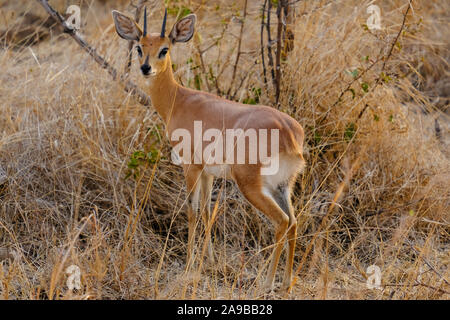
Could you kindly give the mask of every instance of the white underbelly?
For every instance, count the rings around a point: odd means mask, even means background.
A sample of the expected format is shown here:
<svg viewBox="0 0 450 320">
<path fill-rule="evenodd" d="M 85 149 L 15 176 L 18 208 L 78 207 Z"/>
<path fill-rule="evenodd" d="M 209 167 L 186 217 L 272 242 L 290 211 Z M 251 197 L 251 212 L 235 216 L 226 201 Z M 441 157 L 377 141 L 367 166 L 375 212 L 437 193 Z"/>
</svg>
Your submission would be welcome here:
<svg viewBox="0 0 450 320">
<path fill-rule="evenodd" d="M 231 169 L 230 165 L 226 164 L 223 164 L 219 165 L 205 165 L 203 170 L 208 174 L 212 175 L 215 177 L 219 177 L 223 178 L 230 179 L 232 178 L 231 173 Z"/>
</svg>

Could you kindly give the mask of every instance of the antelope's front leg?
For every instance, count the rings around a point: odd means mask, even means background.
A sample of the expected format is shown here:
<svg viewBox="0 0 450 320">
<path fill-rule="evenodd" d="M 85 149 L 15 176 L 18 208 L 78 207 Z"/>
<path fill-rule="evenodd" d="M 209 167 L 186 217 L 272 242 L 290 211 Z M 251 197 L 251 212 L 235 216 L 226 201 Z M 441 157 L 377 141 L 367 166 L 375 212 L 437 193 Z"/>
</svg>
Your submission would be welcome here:
<svg viewBox="0 0 450 320">
<path fill-rule="evenodd" d="M 201 178 L 202 184 L 201 182 L 201 187 L 202 201 L 201 208 L 205 231 L 205 237 L 208 242 L 207 245 L 207 251 L 208 259 L 210 263 L 214 263 L 214 257 L 212 247 L 212 243 L 210 234 L 211 230 L 208 230 L 210 222 L 211 216 L 210 212 L 211 200 L 211 194 L 214 178 L 214 177 L 203 172 Z"/>
<path fill-rule="evenodd" d="M 199 204 L 199 200 L 201 185 L 200 174 L 201 176 L 201 170 L 194 166 L 190 165 L 191 166 L 185 166 L 184 169 L 185 176 L 187 188 L 187 202 L 188 206 L 187 210 L 188 226 L 188 233 L 187 266 L 190 266 L 193 262 L 194 253 L 195 231 L 197 220 L 197 214 L 199 211 L 200 206 Z"/>
</svg>

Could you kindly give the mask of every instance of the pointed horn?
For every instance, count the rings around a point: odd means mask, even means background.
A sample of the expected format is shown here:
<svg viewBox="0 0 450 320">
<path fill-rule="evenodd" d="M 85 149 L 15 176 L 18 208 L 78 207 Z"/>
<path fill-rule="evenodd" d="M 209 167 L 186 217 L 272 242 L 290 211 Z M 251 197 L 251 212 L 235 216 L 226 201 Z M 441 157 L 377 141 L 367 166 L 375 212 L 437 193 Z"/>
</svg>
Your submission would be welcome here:
<svg viewBox="0 0 450 320">
<path fill-rule="evenodd" d="M 167 7 L 165 10 L 164 20 L 163 21 L 161 34 L 161 38 L 164 38 L 165 36 L 166 27 L 167 15 Z"/>
<path fill-rule="evenodd" d="M 147 34 L 147 11 L 145 6 L 144 11 L 144 27 L 143 36 L 146 36 Z"/>
</svg>

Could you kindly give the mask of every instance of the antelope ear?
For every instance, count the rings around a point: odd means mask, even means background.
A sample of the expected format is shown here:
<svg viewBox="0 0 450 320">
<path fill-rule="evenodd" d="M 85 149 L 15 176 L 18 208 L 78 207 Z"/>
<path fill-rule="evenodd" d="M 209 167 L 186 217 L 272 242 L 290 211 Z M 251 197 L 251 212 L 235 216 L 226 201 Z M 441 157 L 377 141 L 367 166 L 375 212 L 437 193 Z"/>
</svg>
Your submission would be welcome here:
<svg viewBox="0 0 450 320">
<path fill-rule="evenodd" d="M 190 14 L 185 17 L 177 22 L 173 27 L 170 33 L 169 38 L 170 39 L 172 43 L 179 42 L 185 42 L 189 41 L 192 37 L 194 33 L 195 29 L 196 15 L 194 14 Z"/>
<path fill-rule="evenodd" d="M 116 31 L 120 37 L 126 40 L 133 41 L 139 41 L 142 35 L 142 31 L 138 25 L 136 24 L 134 20 L 118 11 L 114 10 L 113 9 L 112 14 L 115 25 Z"/>
</svg>

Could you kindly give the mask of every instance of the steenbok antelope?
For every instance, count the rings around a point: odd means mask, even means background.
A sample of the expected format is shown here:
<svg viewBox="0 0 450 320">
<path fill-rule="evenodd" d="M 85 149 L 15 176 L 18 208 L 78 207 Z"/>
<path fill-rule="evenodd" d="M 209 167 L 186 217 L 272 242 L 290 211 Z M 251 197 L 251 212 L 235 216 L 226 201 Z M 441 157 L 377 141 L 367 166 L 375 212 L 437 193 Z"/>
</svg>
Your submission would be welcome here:
<svg viewBox="0 0 450 320">
<path fill-rule="evenodd" d="M 148 80 L 148 91 L 154 107 L 165 122 L 168 136 L 175 148 L 181 136 L 194 136 L 194 141 L 189 143 L 188 150 L 184 149 L 182 165 L 186 181 L 188 194 L 188 246 L 187 263 L 189 264 L 193 256 L 194 236 L 197 212 L 201 211 L 204 224 L 208 225 L 210 217 L 211 191 L 214 177 L 223 177 L 233 179 L 246 199 L 270 219 L 275 228 L 275 241 L 274 250 L 264 287 L 269 290 L 273 287 L 274 278 L 281 253 L 286 239 L 288 243 L 287 258 L 283 287 L 288 288 L 291 284 L 297 224 L 290 198 L 292 186 L 298 174 L 304 166 L 304 160 L 302 155 L 304 132 L 298 122 L 289 116 L 270 107 L 246 105 L 223 99 L 208 93 L 185 88 L 176 82 L 173 75 L 170 51 L 176 43 L 189 41 L 193 37 L 196 15 L 191 14 L 178 21 L 166 37 L 167 9 L 160 33 L 147 33 L 147 14 L 145 9 L 143 32 L 133 19 L 117 11 L 111 11 L 118 35 L 124 39 L 137 42 L 137 49 L 142 73 Z M 276 170 L 265 174 L 262 171 L 268 167 L 268 163 L 260 158 L 255 160 L 255 145 L 259 143 L 260 157 L 263 149 L 271 154 L 270 162 L 277 162 Z M 199 150 L 203 148 L 215 151 L 215 163 Z M 212 243 L 208 243 L 208 258 L 213 261 Z M 202 141 L 198 135 L 197 129 L 203 130 L 205 134 Z M 227 133 L 226 150 L 221 135 Z M 212 149 L 204 140 L 211 141 L 215 138 Z M 234 160 L 235 150 L 239 159 L 236 164 Z M 228 133 L 239 132 L 230 139 Z M 269 136 L 271 143 L 266 142 Z M 250 143 L 245 144 L 247 137 Z M 224 153 L 228 159 L 223 159 Z"/>
</svg>

